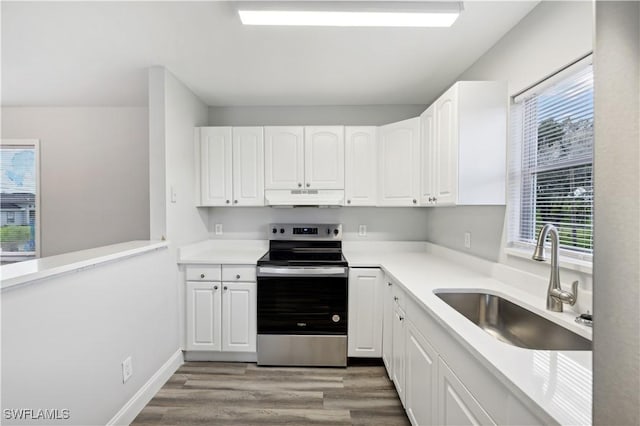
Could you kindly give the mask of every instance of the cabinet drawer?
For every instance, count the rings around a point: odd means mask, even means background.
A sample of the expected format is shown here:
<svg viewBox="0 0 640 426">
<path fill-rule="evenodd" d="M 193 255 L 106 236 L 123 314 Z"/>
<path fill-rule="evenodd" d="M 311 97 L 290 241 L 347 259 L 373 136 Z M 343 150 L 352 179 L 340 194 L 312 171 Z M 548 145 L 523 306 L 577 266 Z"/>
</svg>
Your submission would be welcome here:
<svg viewBox="0 0 640 426">
<path fill-rule="evenodd" d="M 221 267 L 218 265 L 208 265 L 206 266 L 188 266 L 186 269 L 186 277 L 187 281 L 221 281 Z"/>
<path fill-rule="evenodd" d="M 256 282 L 256 266 L 252 265 L 247 265 L 243 266 L 222 266 L 222 280 L 226 282 L 242 281 L 243 282 Z"/>
</svg>

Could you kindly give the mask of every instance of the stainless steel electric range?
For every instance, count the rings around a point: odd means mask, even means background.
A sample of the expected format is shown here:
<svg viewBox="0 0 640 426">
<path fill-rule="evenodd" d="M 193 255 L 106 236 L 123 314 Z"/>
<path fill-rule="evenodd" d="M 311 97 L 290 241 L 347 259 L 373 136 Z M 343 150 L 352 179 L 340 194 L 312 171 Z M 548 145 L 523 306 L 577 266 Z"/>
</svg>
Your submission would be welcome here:
<svg viewBox="0 0 640 426">
<path fill-rule="evenodd" d="M 272 224 L 270 228 L 271 235 L 269 251 L 257 262 L 257 364 L 263 365 L 316 366 L 347 366 L 348 264 L 342 253 L 342 226 L 338 224 Z"/>
</svg>

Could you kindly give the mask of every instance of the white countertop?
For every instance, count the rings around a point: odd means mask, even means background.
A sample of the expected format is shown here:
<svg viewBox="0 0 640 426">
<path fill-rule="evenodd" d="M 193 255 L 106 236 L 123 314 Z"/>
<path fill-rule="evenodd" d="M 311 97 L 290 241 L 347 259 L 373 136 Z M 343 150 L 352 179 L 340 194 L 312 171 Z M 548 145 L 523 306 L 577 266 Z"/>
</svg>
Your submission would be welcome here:
<svg viewBox="0 0 640 426">
<path fill-rule="evenodd" d="M 576 314 L 572 312 L 554 313 L 545 310 L 546 299 L 544 295 L 536 296 L 494 279 L 476 270 L 482 268 L 469 269 L 459 262 L 426 252 L 364 251 L 351 251 L 344 249 L 345 255 L 351 267 L 379 266 L 401 284 L 410 296 L 428 312 L 500 380 L 514 392 L 523 393 L 560 424 L 581 425 L 591 424 L 592 402 L 592 351 L 542 351 L 519 348 L 499 341 L 483 331 L 436 296 L 433 290 L 444 289 L 463 289 L 484 290 L 510 300 L 583 336 L 592 339 L 592 329 L 574 323 Z"/>
<path fill-rule="evenodd" d="M 510 300 L 589 339 L 592 339 L 592 329 L 575 323 L 576 312 L 553 313 L 545 309 L 546 295 L 529 287 L 530 276 L 515 270 L 505 274 L 504 266 L 429 244 L 412 242 L 345 242 L 342 249 L 350 267 L 379 267 L 401 284 L 410 296 L 419 304 L 496 377 L 515 394 L 524 394 L 560 424 L 581 425 L 591 424 L 592 402 L 592 351 L 542 351 L 523 349 L 498 341 L 480 329 L 436 296 L 433 290 L 444 289 L 464 289 L 483 290 Z M 211 240 L 182 248 L 180 252 L 179 263 L 188 264 L 254 264 L 268 249 L 268 241 L 238 241 Z M 522 282 L 504 283 L 491 277 L 496 270 L 500 270 L 501 276 L 522 277 Z"/>
<path fill-rule="evenodd" d="M 167 247 L 167 243 L 163 241 L 152 241 L 142 240 L 122 243 L 79 251 L 53 256 L 10 264 L 0 266 L 1 288 L 3 290 L 64 273 L 82 269 L 106 262 L 131 256 L 158 249 Z"/>
<path fill-rule="evenodd" d="M 264 255 L 268 250 L 269 245 L 267 240 L 209 240 L 179 248 L 178 259 L 178 264 L 234 264 L 255 265 L 258 259 Z"/>
</svg>

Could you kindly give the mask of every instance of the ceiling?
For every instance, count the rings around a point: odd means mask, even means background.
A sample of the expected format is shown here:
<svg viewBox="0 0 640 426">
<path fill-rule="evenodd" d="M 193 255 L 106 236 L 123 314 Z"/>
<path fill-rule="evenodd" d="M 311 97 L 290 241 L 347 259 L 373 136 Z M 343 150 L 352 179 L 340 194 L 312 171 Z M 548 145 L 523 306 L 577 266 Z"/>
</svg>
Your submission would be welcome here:
<svg viewBox="0 0 640 426">
<path fill-rule="evenodd" d="M 163 65 L 188 86 L 207 104 L 213 106 L 250 105 L 347 105 L 426 104 L 438 95 L 532 9 L 538 1 L 464 2 L 465 10 L 451 28 L 351 28 L 309 27 L 254 27 L 241 25 L 232 2 L 3 2 L 2 6 L 2 104 L 16 106 L 120 106 L 147 105 L 147 67 Z"/>
</svg>

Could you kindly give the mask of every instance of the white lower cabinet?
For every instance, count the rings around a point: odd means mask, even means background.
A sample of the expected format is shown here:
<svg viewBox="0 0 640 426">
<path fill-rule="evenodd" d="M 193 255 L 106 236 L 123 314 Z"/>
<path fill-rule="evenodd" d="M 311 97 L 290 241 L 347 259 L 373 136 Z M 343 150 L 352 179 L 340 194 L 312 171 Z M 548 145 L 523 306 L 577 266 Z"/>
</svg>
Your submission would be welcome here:
<svg viewBox="0 0 640 426">
<path fill-rule="evenodd" d="M 438 357 L 438 394 L 439 398 L 438 405 L 438 424 L 443 426 L 450 425 L 494 425 L 496 424 L 459 379 L 442 359 Z"/>
<path fill-rule="evenodd" d="M 412 323 L 409 320 L 406 324 L 406 338 L 405 395 L 405 409 L 412 424 L 423 426 L 439 424 L 436 417 L 437 392 L 438 380 L 437 372 L 438 368 L 438 354 Z"/>
<path fill-rule="evenodd" d="M 530 411 L 530 403 L 523 402 L 496 377 L 490 372 L 440 324 L 409 293 L 405 292 L 399 283 L 385 276 L 383 288 L 383 340 L 382 355 L 385 366 L 411 423 L 415 426 L 442 425 L 484 425 L 507 424 L 527 425 L 555 423 L 541 410 Z"/>
<path fill-rule="evenodd" d="M 188 281 L 186 285 L 186 299 L 187 325 L 186 350 L 216 351 L 221 350 L 221 291 L 219 282 L 198 282 Z"/>
<path fill-rule="evenodd" d="M 351 268 L 349 273 L 348 308 L 348 357 L 361 357 L 378 358 L 382 356 L 383 298 L 383 283 L 381 270 L 377 268 Z"/>
<path fill-rule="evenodd" d="M 213 276 L 217 279 L 222 275 L 223 279 L 245 279 L 255 281 L 255 267 L 239 267 L 222 265 L 222 274 L 218 265 L 218 275 L 201 273 L 202 267 L 194 268 L 187 268 L 187 275 L 200 281 L 186 281 L 186 335 L 185 350 L 190 351 L 256 352 L 257 299 L 257 282 L 241 282 L 213 281 L 208 277 Z M 198 273 L 192 273 L 196 268 Z"/>
</svg>

